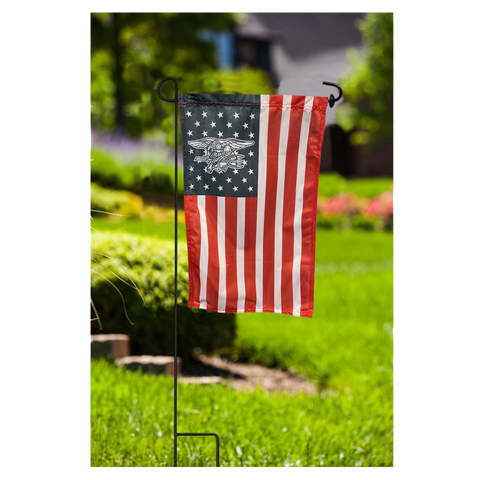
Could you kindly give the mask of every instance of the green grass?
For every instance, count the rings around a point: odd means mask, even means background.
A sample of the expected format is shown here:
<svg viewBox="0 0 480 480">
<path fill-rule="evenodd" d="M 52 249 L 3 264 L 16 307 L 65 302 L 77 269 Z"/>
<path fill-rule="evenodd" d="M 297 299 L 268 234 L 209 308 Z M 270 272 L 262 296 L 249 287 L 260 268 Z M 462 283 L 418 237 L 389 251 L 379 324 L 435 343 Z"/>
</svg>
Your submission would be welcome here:
<svg viewBox="0 0 480 480">
<path fill-rule="evenodd" d="M 382 389 L 375 388 L 353 393 L 347 391 L 331 393 L 322 397 L 309 397 L 302 394 L 292 397 L 282 394 L 268 394 L 260 390 L 252 393 L 239 392 L 222 385 L 207 386 L 179 384 L 179 425 L 182 432 L 214 431 L 219 434 L 221 442 L 221 466 L 388 466 L 392 464 L 391 437 L 391 409 L 378 408 L 384 401 Z M 152 376 L 120 370 L 102 361 L 92 361 L 92 427 L 91 460 L 92 466 L 172 466 L 172 422 L 173 408 L 172 379 Z M 215 451 L 213 438 L 189 438 L 179 440 L 179 466 L 214 466 Z"/>
<path fill-rule="evenodd" d="M 237 358 L 293 369 L 307 376 L 319 386 L 319 397 L 274 395 L 259 391 L 252 393 L 238 392 L 224 386 L 180 386 L 179 423 L 181 431 L 215 431 L 221 436 L 221 465 L 226 466 L 296 466 L 390 466 L 393 462 L 393 370 L 392 366 L 393 346 L 392 330 L 393 312 L 393 238 L 391 233 L 350 230 L 340 232 L 319 230 L 317 236 L 314 318 L 310 319 L 274 314 L 237 314 L 238 338 L 231 354 Z M 92 465 L 119 466 L 148 465 L 172 465 L 172 380 L 124 372 L 103 363 L 94 363 L 92 367 Z M 210 439 L 181 439 L 180 465 L 214 465 L 214 442 Z M 173 227 L 146 222 L 121 220 L 116 228 L 161 238 L 173 238 Z M 95 220 L 92 225 L 106 233 L 111 224 L 104 220 Z M 184 226 L 180 224 L 179 232 L 184 239 Z"/>
<path fill-rule="evenodd" d="M 325 388 L 341 389 L 347 386 L 353 387 L 363 374 L 368 374 L 370 382 L 380 385 L 391 381 L 393 294 L 392 253 L 392 235 L 387 233 L 374 233 L 351 231 L 342 232 L 318 231 L 317 236 L 314 314 L 312 319 L 265 313 L 249 313 L 238 315 L 238 337 L 234 355 L 238 358 L 294 369 L 308 376 Z"/>
<path fill-rule="evenodd" d="M 353 193 L 361 197 L 370 198 L 379 195 L 393 187 L 393 179 L 386 177 L 359 179 L 346 179 L 337 174 L 321 174 L 319 180 L 319 196 L 328 197 L 341 193 Z"/>
</svg>

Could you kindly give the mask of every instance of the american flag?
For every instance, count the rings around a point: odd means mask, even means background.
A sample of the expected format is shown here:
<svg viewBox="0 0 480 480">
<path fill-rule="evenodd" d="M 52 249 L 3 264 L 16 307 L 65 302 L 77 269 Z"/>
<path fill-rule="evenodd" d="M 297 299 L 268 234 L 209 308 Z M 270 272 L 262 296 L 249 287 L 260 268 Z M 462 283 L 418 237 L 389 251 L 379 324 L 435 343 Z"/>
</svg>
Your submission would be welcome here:
<svg viewBox="0 0 480 480">
<path fill-rule="evenodd" d="M 328 98 L 321 97 L 275 95 L 184 94 L 179 96 L 183 142 L 185 205 L 189 268 L 189 306 L 219 312 L 271 312 L 310 317 L 313 311 L 317 193 L 321 151 Z"/>
</svg>

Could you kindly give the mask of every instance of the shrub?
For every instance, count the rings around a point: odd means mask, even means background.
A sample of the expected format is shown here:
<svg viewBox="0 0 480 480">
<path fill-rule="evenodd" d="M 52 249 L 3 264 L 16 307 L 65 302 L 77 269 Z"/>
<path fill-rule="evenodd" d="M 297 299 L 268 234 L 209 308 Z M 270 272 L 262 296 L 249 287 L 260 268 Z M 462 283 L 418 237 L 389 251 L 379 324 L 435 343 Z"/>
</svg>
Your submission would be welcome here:
<svg viewBox="0 0 480 480">
<path fill-rule="evenodd" d="M 141 197 L 129 191 L 106 189 L 92 182 L 91 187 L 91 209 L 93 210 L 92 214 L 98 213 L 94 211 L 96 210 L 104 212 L 115 213 L 136 218 L 140 217 L 145 207 Z"/>
<path fill-rule="evenodd" d="M 131 337 L 131 350 L 133 354 L 173 354 L 174 322 L 174 245 L 170 242 L 132 234 L 131 233 L 92 233 L 92 273 L 92 299 L 99 314 L 102 331 L 98 322 L 92 322 L 92 333 L 125 333 Z M 188 275 L 186 243 L 180 242 L 179 247 L 178 280 L 178 352 L 187 362 L 196 348 L 208 353 L 233 345 L 236 333 L 236 323 L 234 314 L 220 314 L 187 307 L 188 299 Z M 123 296 L 125 307 L 121 297 L 119 291 Z M 126 281 L 133 286 L 126 285 Z"/>
<path fill-rule="evenodd" d="M 141 159 L 127 161 L 123 161 L 112 155 L 104 151 L 96 149 L 92 149 L 91 176 L 91 181 L 108 188 L 131 190 L 143 193 L 154 193 L 166 196 L 174 197 L 174 166 L 163 163 Z M 183 183 L 182 168 L 179 166 L 179 195 L 183 196 Z"/>
</svg>

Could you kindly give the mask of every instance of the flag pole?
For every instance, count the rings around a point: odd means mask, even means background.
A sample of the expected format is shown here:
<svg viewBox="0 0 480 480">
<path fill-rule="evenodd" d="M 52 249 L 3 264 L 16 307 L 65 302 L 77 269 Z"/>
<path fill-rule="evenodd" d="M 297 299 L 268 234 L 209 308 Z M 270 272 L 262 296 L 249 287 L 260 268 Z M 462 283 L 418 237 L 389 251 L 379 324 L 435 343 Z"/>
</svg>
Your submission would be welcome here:
<svg viewBox="0 0 480 480">
<path fill-rule="evenodd" d="M 177 406 L 178 400 L 177 392 L 178 378 L 178 350 L 177 346 L 178 334 L 178 244 L 178 83 L 173 77 L 166 77 L 157 84 L 157 95 L 163 101 L 171 103 L 175 103 L 175 250 L 174 273 L 174 440 L 174 467 L 177 467 L 177 458 L 178 454 L 177 441 L 179 436 L 211 436 L 215 437 L 216 443 L 216 467 L 219 467 L 220 447 L 219 436 L 215 433 L 179 433 L 177 420 L 178 414 L 178 410 Z M 175 91 L 175 98 L 173 99 L 163 97 L 161 93 L 161 86 L 168 81 L 174 82 Z"/>
</svg>

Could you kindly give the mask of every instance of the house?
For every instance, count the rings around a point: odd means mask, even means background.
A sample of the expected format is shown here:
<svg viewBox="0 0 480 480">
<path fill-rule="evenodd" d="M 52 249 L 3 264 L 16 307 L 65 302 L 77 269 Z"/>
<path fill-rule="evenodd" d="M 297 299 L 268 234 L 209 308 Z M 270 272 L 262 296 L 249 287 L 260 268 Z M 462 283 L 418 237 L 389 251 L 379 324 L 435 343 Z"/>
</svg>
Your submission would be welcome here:
<svg viewBox="0 0 480 480">
<path fill-rule="evenodd" d="M 362 40 L 356 22 L 363 17 L 364 13 L 244 13 L 244 23 L 235 26 L 232 32 L 215 35 L 219 64 L 226 69 L 246 65 L 263 69 L 268 73 L 279 94 L 293 94 L 322 96 L 337 95 L 336 90 L 322 84 L 323 80 L 337 82 L 349 70 L 350 65 L 346 59 L 347 50 L 353 49 L 362 54 Z M 337 171 L 346 176 L 393 176 L 393 143 L 389 142 L 373 150 L 366 147 L 352 147 L 348 142 L 345 132 L 336 124 L 335 107 L 327 110 L 325 138 L 322 151 L 321 172 Z"/>
</svg>

